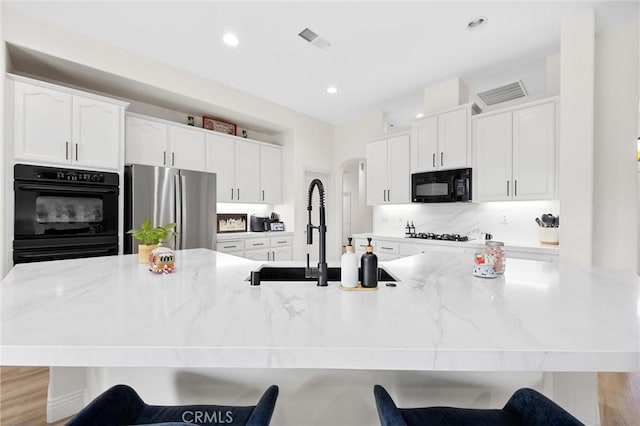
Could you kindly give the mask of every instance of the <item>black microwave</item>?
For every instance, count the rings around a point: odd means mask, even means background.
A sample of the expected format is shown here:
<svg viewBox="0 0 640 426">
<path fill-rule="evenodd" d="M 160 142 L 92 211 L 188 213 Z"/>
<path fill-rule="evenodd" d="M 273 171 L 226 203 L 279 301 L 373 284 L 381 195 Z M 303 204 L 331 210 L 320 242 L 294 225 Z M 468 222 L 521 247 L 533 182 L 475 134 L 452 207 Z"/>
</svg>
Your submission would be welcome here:
<svg viewBox="0 0 640 426">
<path fill-rule="evenodd" d="M 418 173 L 412 174 L 411 183 L 412 181 L 412 202 L 418 203 L 468 202 L 472 200 L 471 188 L 472 178 L 472 168 L 463 168 L 465 169 L 442 170 L 438 171 Z"/>
</svg>

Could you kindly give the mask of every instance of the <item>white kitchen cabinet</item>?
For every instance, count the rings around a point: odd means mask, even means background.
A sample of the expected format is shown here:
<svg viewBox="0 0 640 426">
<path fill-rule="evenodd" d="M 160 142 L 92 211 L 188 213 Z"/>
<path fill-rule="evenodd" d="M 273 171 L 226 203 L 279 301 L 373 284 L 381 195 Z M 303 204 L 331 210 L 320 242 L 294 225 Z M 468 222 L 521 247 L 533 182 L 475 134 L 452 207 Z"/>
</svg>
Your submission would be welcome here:
<svg viewBox="0 0 640 426">
<path fill-rule="evenodd" d="M 217 173 L 217 202 L 234 202 L 257 203 L 261 202 L 260 175 L 260 144 L 235 139 L 227 136 L 212 133 L 206 135 L 207 153 L 207 171 Z"/>
<path fill-rule="evenodd" d="M 169 126 L 169 150 L 170 154 L 169 165 L 176 168 L 198 171 L 206 171 L 206 149 L 205 145 L 206 141 L 206 134 L 201 130 L 191 129 L 187 127 Z"/>
<path fill-rule="evenodd" d="M 15 76 L 10 76 L 9 82 L 13 105 L 12 137 L 14 142 L 14 159 L 19 160 L 68 166 L 118 170 L 120 166 L 120 156 L 122 141 L 122 130 L 125 102 L 94 96 L 70 89 Z"/>
<path fill-rule="evenodd" d="M 471 167 L 471 148 L 469 131 L 471 114 L 474 110 L 474 104 L 468 104 L 449 111 L 433 115 L 416 122 L 412 126 L 411 149 L 411 173 L 448 169 L 465 168 Z"/>
<path fill-rule="evenodd" d="M 264 145 L 260 145 L 260 167 L 261 201 L 270 204 L 278 204 L 282 202 L 282 152 L 281 148 Z"/>
<path fill-rule="evenodd" d="M 204 130 L 181 125 L 174 125 L 163 120 L 147 117 L 128 112 L 126 120 L 126 140 L 125 161 L 129 164 L 142 164 L 177 168 L 196 171 L 206 171 L 206 134 Z"/>
<path fill-rule="evenodd" d="M 228 236 L 219 234 L 216 249 L 218 251 L 258 261 L 281 261 L 292 260 L 292 252 L 293 236 L 291 233 L 269 232 L 271 233 L 248 233 L 244 234 L 240 237 L 234 236 Z"/>
<path fill-rule="evenodd" d="M 367 205 L 410 203 L 410 201 L 409 134 L 400 134 L 393 137 L 373 142 L 367 144 Z"/>
<path fill-rule="evenodd" d="M 476 117 L 474 125 L 474 144 L 475 160 L 474 169 L 475 201 L 529 200 L 554 199 L 556 190 L 556 105 L 554 101 L 544 101 L 532 105 Z"/>
<path fill-rule="evenodd" d="M 127 114 L 126 121 L 126 137 L 125 162 L 129 164 L 140 164 L 158 166 L 167 166 L 168 124 Z"/>
</svg>

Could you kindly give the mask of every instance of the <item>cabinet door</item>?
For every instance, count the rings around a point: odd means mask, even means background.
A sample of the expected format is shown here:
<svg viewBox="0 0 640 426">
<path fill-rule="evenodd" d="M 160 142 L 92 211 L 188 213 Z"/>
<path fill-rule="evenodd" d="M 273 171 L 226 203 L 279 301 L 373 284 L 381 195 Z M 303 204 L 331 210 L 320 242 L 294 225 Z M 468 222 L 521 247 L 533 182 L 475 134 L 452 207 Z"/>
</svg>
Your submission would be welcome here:
<svg viewBox="0 0 640 426">
<path fill-rule="evenodd" d="M 513 116 L 513 169 L 514 199 L 521 200 L 530 200 L 551 199 L 555 197 L 555 154 L 556 150 L 555 137 L 555 103 L 546 103 L 532 107 L 514 111 Z"/>
<path fill-rule="evenodd" d="M 259 261 L 270 261 L 271 259 L 271 249 L 267 248 L 263 249 L 255 250 L 246 250 L 244 253 L 244 257 L 248 259 Z"/>
<path fill-rule="evenodd" d="M 392 138 L 388 140 L 388 181 L 387 202 L 394 203 L 410 203 L 410 153 L 410 143 L 408 134 Z"/>
<path fill-rule="evenodd" d="M 388 184 L 387 171 L 388 155 L 387 148 L 387 141 L 379 141 L 367 144 L 366 150 L 367 172 L 366 170 L 367 190 L 367 205 L 376 205 L 386 203 Z"/>
<path fill-rule="evenodd" d="M 260 202 L 261 198 L 260 181 L 260 145 L 255 143 L 237 140 L 236 143 L 236 172 L 235 176 L 236 186 L 236 201 L 248 203 L 255 203 Z"/>
<path fill-rule="evenodd" d="M 276 248 L 272 248 L 272 253 L 271 260 L 274 261 L 281 261 L 292 260 L 292 248 L 290 247 L 278 247 Z"/>
<path fill-rule="evenodd" d="M 260 169 L 261 197 L 260 201 L 269 204 L 277 204 L 282 202 L 282 150 L 279 148 L 260 145 Z"/>
<path fill-rule="evenodd" d="M 468 134 L 467 123 L 468 111 L 466 108 L 449 112 L 438 116 L 438 143 L 439 151 L 436 161 L 440 169 L 450 169 L 470 167 L 468 153 Z"/>
<path fill-rule="evenodd" d="M 131 116 L 126 116 L 126 123 L 125 164 L 140 164 L 158 166 L 167 166 L 168 154 L 167 150 L 168 142 L 168 127 L 166 124 Z"/>
<path fill-rule="evenodd" d="M 121 123 L 123 116 L 123 110 L 120 106 L 80 96 L 73 96 L 73 151 L 71 156 L 73 164 L 89 167 L 113 169 L 117 170 L 120 166 Z"/>
<path fill-rule="evenodd" d="M 71 154 L 71 132 L 72 96 L 66 93 L 14 81 L 14 155 L 17 160 L 64 164 L 70 162 Z"/>
<path fill-rule="evenodd" d="M 235 168 L 236 157 L 235 146 L 235 140 L 229 137 L 213 134 L 206 134 L 207 171 L 216 173 L 217 197 L 217 202 L 225 202 L 236 201 Z"/>
<path fill-rule="evenodd" d="M 173 167 L 187 170 L 202 171 L 206 171 L 206 159 L 205 140 L 206 136 L 204 132 L 176 126 L 170 126 L 169 131 L 169 138 L 170 154 L 169 165 Z"/>
<path fill-rule="evenodd" d="M 432 171 L 437 169 L 439 164 L 438 149 L 438 116 L 433 116 L 420 121 L 413 125 L 413 131 L 411 141 L 411 173 Z"/>
<path fill-rule="evenodd" d="M 495 201 L 510 200 L 513 192 L 512 183 L 512 113 L 508 112 L 477 119 L 475 123 L 474 153 L 475 163 L 473 170 L 476 189 L 473 199 L 477 201 Z"/>
</svg>

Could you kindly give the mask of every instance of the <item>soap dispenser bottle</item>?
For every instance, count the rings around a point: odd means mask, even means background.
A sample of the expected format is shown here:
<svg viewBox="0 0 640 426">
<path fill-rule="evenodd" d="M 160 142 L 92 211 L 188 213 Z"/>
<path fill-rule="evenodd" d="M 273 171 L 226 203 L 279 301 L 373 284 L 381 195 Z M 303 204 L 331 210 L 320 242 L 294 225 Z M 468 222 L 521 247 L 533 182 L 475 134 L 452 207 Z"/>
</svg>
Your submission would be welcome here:
<svg viewBox="0 0 640 426">
<path fill-rule="evenodd" d="M 341 286 L 348 288 L 356 288 L 358 284 L 358 258 L 354 250 L 352 243 L 352 238 L 348 238 L 348 243 L 345 248 L 345 252 L 342 256 L 341 261 Z"/>
<path fill-rule="evenodd" d="M 361 258 L 362 287 L 369 288 L 373 288 L 377 287 L 378 277 L 378 261 L 377 257 L 373 252 L 373 247 L 371 244 L 371 238 L 368 238 L 368 243 L 365 247 L 365 252 Z"/>
</svg>

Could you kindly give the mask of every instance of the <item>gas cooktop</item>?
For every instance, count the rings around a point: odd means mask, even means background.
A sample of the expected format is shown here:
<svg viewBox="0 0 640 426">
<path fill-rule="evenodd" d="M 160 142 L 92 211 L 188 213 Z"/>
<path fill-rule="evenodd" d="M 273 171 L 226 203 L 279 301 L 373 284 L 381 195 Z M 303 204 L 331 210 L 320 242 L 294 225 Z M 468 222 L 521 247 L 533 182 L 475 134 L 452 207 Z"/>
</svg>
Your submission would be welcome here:
<svg viewBox="0 0 640 426">
<path fill-rule="evenodd" d="M 424 239 L 435 240 L 454 241 L 463 242 L 469 240 L 468 236 L 464 236 L 459 234 L 446 234 L 424 233 L 414 233 L 405 236 L 408 238 Z"/>
</svg>

